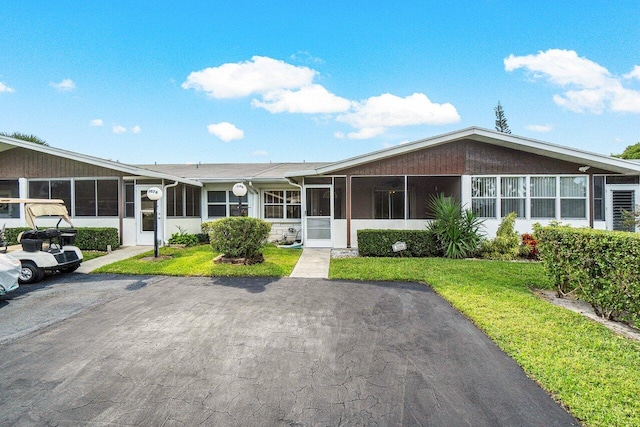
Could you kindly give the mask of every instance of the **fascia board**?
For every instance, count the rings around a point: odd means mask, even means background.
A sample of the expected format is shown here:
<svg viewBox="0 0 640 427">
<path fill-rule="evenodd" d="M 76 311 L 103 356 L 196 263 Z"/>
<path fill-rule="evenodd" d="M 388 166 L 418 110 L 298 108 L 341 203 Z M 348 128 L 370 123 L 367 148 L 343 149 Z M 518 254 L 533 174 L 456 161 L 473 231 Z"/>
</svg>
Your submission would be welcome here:
<svg viewBox="0 0 640 427">
<path fill-rule="evenodd" d="M 197 181 L 192 180 L 172 175 L 160 173 L 125 164 L 65 150 L 57 148 L 19 140 L 12 138 L 0 136 L 0 142 L 9 145 L 60 157 L 66 158 L 88 164 L 140 176 L 173 180 L 183 183 L 200 187 L 203 185 Z"/>
</svg>

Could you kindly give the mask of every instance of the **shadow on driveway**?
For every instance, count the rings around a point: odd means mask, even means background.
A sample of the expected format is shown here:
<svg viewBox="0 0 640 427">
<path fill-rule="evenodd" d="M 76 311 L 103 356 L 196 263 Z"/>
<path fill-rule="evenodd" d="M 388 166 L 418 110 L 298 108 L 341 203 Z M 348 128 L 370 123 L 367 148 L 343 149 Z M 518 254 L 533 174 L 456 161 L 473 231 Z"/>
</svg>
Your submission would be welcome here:
<svg viewBox="0 0 640 427">
<path fill-rule="evenodd" d="M 578 424 L 468 320 L 426 286 L 408 283 L 365 283 L 309 279 L 163 278 L 134 292 L 128 292 L 45 329 L 0 346 L 0 406 L 0 425 L 27 424 L 229 425 L 413 425 L 448 426 L 565 426 Z"/>
</svg>

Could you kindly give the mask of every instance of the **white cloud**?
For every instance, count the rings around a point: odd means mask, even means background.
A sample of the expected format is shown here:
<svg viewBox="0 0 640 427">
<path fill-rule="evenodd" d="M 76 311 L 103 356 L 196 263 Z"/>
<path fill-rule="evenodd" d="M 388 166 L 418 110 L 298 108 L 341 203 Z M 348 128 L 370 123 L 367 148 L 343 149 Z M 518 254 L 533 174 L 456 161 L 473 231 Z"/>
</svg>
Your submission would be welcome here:
<svg viewBox="0 0 640 427">
<path fill-rule="evenodd" d="M 640 80 L 640 66 L 636 65 L 635 65 L 633 69 L 630 73 L 623 75 L 624 78 L 629 79 L 636 79 Z"/>
<path fill-rule="evenodd" d="M 565 89 L 564 93 L 554 95 L 553 99 L 556 104 L 571 111 L 580 112 L 589 111 L 596 114 L 600 114 L 605 111 L 640 113 L 640 91 L 625 88 L 622 83 L 624 79 L 640 78 L 640 67 L 636 65 L 631 72 L 621 77 L 614 76 L 604 67 L 584 57 L 579 57 L 575 51 L 555 49 L 551 49 L 545 52 L 541 51 L 534 55 L 518 56 L 511 55 L 504 59 L 505 71 L 511 71 L 522 68 L 531 73 L 533 79 L 545 79 L 549 82 Z"/>
<path fill-rule="evenodd" d="M 535 132 L 549 132 L 554 129 L 552 125 L 528 125 L 524 127 L 527 128 L 525 129 Z"/>
<path fill-rule="evenodd" d="M 296 113 L 333 113 L 342 112 L 348 110 L 351 105 L 351 101 L 333 94 L 328 91 L 321 85 L 313 84 L 301 88 L 295 91 L 289 90 L 282 90 L 272 91 L 264 94 L 261 101 L 254 99 L 251 104 L 255 107 L 263 108 L 272 113 L 279 113 L 283 112 Z"/>
<path fill-rule="evenodd" d="M 141 127 L 137 125 L 135 126 L 131 129 L 131 131 L 132 133 L 137 134 L 141 132 Z"/>
<path fill-rule="evenodd" d="M 267 57 L 253 56 L 251 61 L 247 61 L 236 63 L 227 63 L 217 67 L 213 67 L 190 73 L 186 81 L 182 84 L 182 88 L 205 92 L 213 98 L 235 98 L 247 96 L 255 93 L 260 94 L 283 89 L 297 89 L 311 84 L 317 72 L 307 67 L 299 67 Z"/>
<path fill-rule="evenodd" d="M 244 132 L 231 123 L 225 122 L 221 122 L 216 124 L 210 124 L 206 127 L 209 133 L 216 136 L 224 142 L 228 142 L 234 140 L 242 139 L 244 136 Z"/>
<path fill-rule="evenodd" d="M 289 57 L 291 60 L 306 63 L 321 64 L 325 62 L 325 61 L 320 58 L 312 56 L 308 51 L 299 51 Z"/>
<path fill-rule="evenodd" d="M 95 127 L 100 127 L 104 125 L 104 123 L 102 119 L 94 119 L 90 121 L 90 126 Z"/>
<path fill-rule="evenodd" d="M 11 87 L 2 82 L 0 82 L 0 93 L 13 93 L 14 91 L 15 90 Z"/>
<path fill-rule="evenodd" d="M 269 154 L 267 151 L 263 150 L 256 150 L 251 153 L 252 156 L 259 157 L 267 156 Z"/>
<path fill-rule="evenodd" d="M 60 91 L 65 92 L 72 91 L 76 87 L 74 82 L 70 79 L 65 79 L 58 83 L 51 82 L 50 85 L 56 89 Z"/>
<path fill-rule="evenodd" d="M 388 93 L 379 96 L 375 96 L 354 105 L 353 112 L 342 114 L 337 117 L 338 121 L 346 123 L 359 130 L 346 135 L 352 139 L 364 139 L 373 137 L 382 134 L 388 127 L 426 124 L 433 125 L 441 125 L 459 122 L 460 118 L 455 107 L 450 103 L 440 104 L 431 102 L 425 94 L 418 93 L 402 98 Z"/>
<path fill-rule="evenodd" d="M 119 125 L 116 125 L 112 127 L 113 133 L 118 134 L 126 133 L 127 131 L 128 130 L 124 127 Z"/>
</svg>

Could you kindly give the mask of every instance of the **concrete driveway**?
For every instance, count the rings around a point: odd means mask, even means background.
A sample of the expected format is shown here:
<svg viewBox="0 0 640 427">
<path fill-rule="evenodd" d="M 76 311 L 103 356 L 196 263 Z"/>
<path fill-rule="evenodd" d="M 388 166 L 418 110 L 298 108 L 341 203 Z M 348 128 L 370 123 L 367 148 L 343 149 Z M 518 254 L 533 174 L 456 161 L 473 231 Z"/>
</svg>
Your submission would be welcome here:
<svg viewBox="0 0 640 427">
<path fill-rule="evenodd" d="M 0 425 L 205 425 L 209 426 L 304 425 L 562 426 L 579 424 L 534 383 L 480 331 L 426 286 L 402 283 L 361 283 L 308 279 L 251 279 L 155 278 L 146 285 L 105 300 L 69 318 L 3 344 L 0 349 Z M 0 308 L 0 320 L 5 321 L 5 306 Z"/>
</svg>

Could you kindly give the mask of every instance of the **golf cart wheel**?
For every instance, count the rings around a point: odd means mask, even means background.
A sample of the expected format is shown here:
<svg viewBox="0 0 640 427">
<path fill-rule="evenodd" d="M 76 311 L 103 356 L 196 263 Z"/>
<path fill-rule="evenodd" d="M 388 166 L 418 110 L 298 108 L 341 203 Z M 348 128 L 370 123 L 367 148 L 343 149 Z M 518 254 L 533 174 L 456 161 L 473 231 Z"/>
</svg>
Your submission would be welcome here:
<svg viewBox="0 0 640 427">
<path fill-rule="evenodd" d="M 18 279 L 20 284 L 28 284 L 35 283 L 41 280 L 44 276 L 44 270 L 38 267 L 31 261 L 21 261 L 21 268 Z"/>
</svg>

